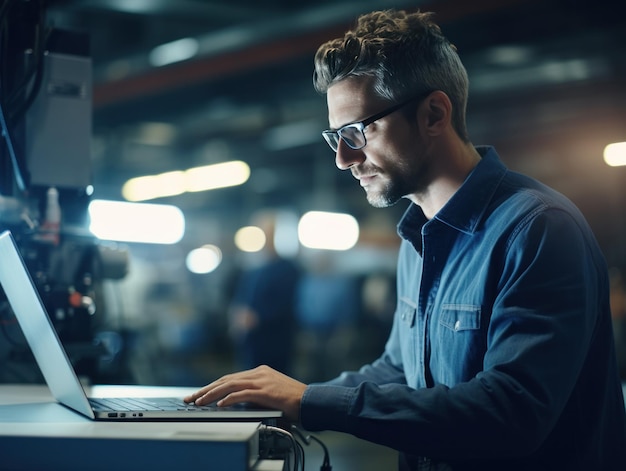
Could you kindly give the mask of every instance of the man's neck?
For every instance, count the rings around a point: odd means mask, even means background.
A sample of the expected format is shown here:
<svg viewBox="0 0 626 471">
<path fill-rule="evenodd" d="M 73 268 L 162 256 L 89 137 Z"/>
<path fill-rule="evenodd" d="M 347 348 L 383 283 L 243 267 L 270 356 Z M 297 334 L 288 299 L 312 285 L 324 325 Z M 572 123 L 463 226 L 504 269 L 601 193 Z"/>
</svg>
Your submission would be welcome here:
<svg viewBox="0 0 626 471">
<path fill-rule="evenodd" d="M 424 214 L 428 219 L 432 219 L 459 189 L 467 177 L 481 160 L 481 158 L 479 154 L 471 143 L 460 143 L 460 145 L 454 146 L 440 155 L 445 155 L 446 159 L 441 159 L 439 168 L 435 177 L 429 186 L 422 193 L 410 195 L 409 198 L 412 202 L 420 206 Z"/>
</svg>

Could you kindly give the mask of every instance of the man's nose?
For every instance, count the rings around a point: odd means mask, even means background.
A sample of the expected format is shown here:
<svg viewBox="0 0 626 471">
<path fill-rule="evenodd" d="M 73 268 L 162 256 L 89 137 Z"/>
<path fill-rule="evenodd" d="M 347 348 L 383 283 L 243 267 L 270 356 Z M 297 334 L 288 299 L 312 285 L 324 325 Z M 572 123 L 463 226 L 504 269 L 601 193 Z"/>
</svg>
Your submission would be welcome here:
<svg viewBox="0 0 626 471">
<path fill-rule="evenodd" d="M 341 170 L 346 170 L 355 165 L 362 163 L 365 159 L 365 155 L 361 149 L 355 150 L 351 148 L 340 138 L 336 154 L 335 162 L 337 167 Z"/>
</svg>

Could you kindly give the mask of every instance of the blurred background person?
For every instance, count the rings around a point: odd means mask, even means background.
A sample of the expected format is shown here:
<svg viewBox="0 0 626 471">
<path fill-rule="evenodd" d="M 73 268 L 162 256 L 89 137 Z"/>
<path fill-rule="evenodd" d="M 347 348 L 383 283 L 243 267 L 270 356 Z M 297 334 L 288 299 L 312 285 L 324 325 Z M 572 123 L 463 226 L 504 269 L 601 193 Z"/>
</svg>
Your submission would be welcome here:
<svg viewBox="0 0 626 471">
<path fill-rule="evenodd" d="M 253 265 L 243 268 L 236 282 L 233 298 L 229 311 L 229 331 L 235 347 L 235 359 L 240 368 L 251 368 L 265 364 L 285 373 L 291 373 L 294 353 L 295 319 L 294 309 L 296 289 L 300 275 L 300 269 L 294 261 L 278 254 L 275 245 L 275 237 L 277 217 L 275 213 L 263 212 L 253 218 L 253 225 L 261 229 L 265 235 L 265 244 L 262 250 L 254 254 L 259 257 Z"/>
</svg>

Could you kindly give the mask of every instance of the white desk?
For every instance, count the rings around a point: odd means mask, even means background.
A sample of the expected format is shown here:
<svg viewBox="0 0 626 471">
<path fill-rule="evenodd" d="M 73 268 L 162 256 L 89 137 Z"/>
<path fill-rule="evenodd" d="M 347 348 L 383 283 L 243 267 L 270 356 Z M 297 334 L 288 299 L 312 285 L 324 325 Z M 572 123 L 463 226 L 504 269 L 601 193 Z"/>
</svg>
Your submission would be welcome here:
<svg viewBox="0 0 626 471">
<path fill-rule="evenodd" d="M 2 469 L 15 471 L 38 469 L 71 471 L 76 470 L 135 470 L 140 469 L 184 471 L 201 469 L 220 471 L 247 471 L 251 469 L 283 469 L 278 463 L 257 463 L 258 451 L 258 423 L 174 422 L 98 422 L 92 421 L 56 403 L 51 396 L 47 387 L 38 385 L 0 385 L 0 460 Z M 128 396 L 183 396 L 192 389 L 179 388 L 107 386 L 94 386 L 89 394 L 104 397 L 122 394 Z"/>
</svg>

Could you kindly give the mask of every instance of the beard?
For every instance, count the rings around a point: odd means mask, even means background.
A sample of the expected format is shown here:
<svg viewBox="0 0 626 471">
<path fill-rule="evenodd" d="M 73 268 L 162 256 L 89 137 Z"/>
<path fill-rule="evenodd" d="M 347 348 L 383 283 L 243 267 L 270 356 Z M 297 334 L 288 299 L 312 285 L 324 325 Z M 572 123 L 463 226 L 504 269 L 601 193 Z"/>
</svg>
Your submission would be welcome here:
<svg viewBox="0 0 626 471">
<path fill-rule="evenodd" d="M 382 180 L 375 184 L 364 188 L 367 200 L 370 205 L 377 208 L 383 208 L 393 206 L 404 197 L 416 191 L 419 185 L 419 173 L 405 165 L 401 165 L 384 173 L 380 168 L 376 170 Z"/>
<path fill-rule="evenodd" d="M 372 207 L 381 208 L 389 207 L 396 204 L 404 195 L 402 193 L 394 183 L 394 182 L 390 180 L 383 185 L 381 189 L 365 188 L 366 196 L 368 202 Z"/>
</svg>

